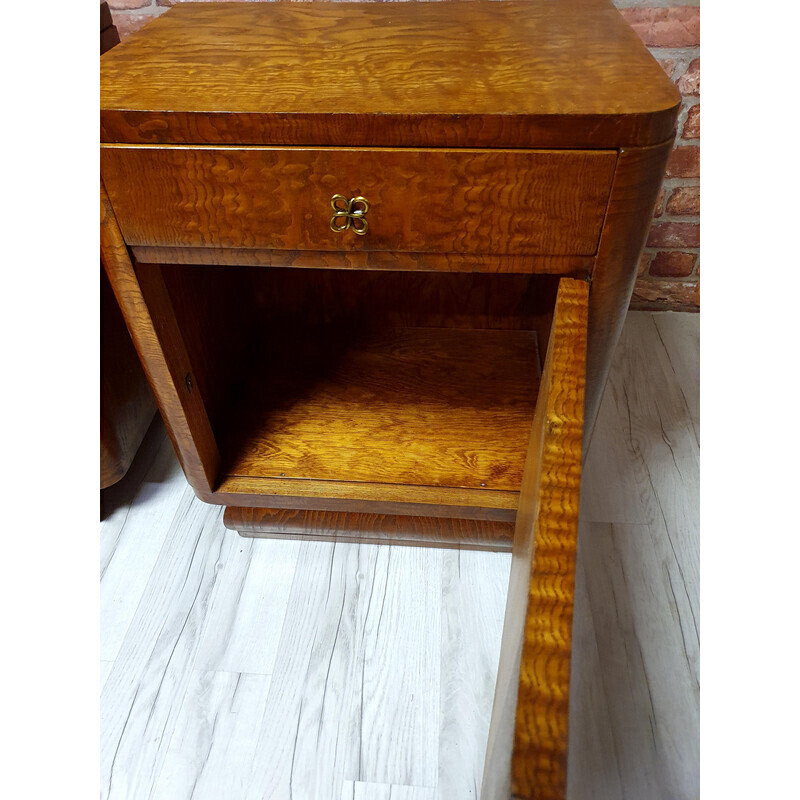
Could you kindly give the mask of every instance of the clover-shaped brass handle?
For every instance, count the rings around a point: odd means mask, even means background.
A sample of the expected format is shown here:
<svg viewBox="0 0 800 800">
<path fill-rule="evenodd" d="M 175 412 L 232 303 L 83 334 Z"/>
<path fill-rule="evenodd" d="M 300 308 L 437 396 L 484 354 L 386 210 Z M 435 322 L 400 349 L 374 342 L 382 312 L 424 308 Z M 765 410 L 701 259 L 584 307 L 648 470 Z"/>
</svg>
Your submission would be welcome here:
<svg viewBox="0 0 800 800">
<path fill-rule="evenodd" d="M 365 197 L 359 196 L 353 197 L 348 200 L 344 195 L 336 194 L 331 198 L 330 205 L 334 212 L 329 223 L 332 231 L 341 232 L 351 228 L 355 234 L 362 236 L 367 233 L 368 223 L 364 217 L 369 209 L 369 204 Z"/>
</svg>

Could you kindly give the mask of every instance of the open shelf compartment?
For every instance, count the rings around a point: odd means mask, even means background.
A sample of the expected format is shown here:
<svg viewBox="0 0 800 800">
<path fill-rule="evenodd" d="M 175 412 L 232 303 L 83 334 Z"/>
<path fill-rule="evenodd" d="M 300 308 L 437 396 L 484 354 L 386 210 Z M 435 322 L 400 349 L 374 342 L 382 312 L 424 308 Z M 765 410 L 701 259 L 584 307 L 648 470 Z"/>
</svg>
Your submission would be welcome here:
<svg viewBox="0 0 800 800">
<path fill-rule="evenodd" d="M 231 495 L 243 495 L 242 506 L 291 507 L 288 497 L 368 500 L 373 511 L 405 502 L 431 507 L 440 504 L 474 509 L 474 518 L 513 520 L 539 387 L 541 330 L 548 324 L 555 281 L 546 276 L 368 272 L 170 265 L 161 268 L 197 384 L 209 415 L 221 458 L 217 483 L 220 501 L 231 505 Z"/>
<path fill-rule="evenodd" d="M 518 491 L 521 480 L 525 442 L 534 415 L 539 364 L 535 332 L 411 327 L 342 332 L 325 326 L 273 335 L 272 345 L 255 363 L 235 405 L 222 444 L 223 468 L 228 475 L 326 481 L 344 481 Z"/>
</svg>

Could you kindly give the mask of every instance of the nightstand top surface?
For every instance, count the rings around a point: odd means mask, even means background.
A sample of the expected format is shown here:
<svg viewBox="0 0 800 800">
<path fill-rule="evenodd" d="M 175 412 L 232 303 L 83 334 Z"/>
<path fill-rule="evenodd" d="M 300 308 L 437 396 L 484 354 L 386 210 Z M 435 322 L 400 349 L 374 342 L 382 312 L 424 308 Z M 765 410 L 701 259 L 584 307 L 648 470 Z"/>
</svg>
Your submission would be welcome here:
<svg viewBox="0 0 800 800">
<path fill-rule="evenodd" d="M 608 147 L 652 144 L 670 137 L 680 102 L 679 93 L 629 26 L 607 0 L 506 0 L 469 2 L 394 3 L 298 2 L 254 3 L 186 3 L 174 7 L 101 58 L 101 117 L 103 141 L 152 143 L 461 146 L 527 146 Z"/>
</svg>

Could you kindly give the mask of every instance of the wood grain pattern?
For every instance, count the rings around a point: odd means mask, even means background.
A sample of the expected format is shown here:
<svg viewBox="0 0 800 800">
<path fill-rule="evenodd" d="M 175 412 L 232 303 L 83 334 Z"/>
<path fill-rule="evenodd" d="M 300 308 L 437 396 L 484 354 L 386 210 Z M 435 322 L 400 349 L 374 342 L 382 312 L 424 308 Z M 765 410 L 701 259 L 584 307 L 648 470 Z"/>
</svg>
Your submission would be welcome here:
<svg viewBox="0 0 800 800">
<path fill-rule="evenodd" d="M 235 507 L 227 507 L 223 519 L 226 527 L 248 537 L 308 540 L 424 546 L 495 551 L 510 551 L 514 525 L 510 522 L 419 517 L 415 516 L 325 512 L 301 510 Z"/>
<path fill-rule="evenodd" d="M 159 274 L 154 274 L 149 297 L 146 302 L 109 200 L 101 184 L 100 202 L 101 215 L 100 219 L 101 257 L 113 289 L 179 458 L 188 480 L 197 493 L 208 495 L 216 478 L 219 455 L 202 403 L 197 393 L 191 394 L 185 384 L 188 360 L 169 305 L 169 299 Z"/>
<path fill-rule="evenodd" d="M 427 787 L 409 786 L 348 780 L 344 782 L 340 799 L 336 797 L 332 800 L 436 800 L 436 795 L 434 789 Z"/>
<path fill-rule="evenodd" d="M 647 145 L 665 140 L 672 134 L 680 101 L 679 93 L 630 27 L 607 0 L 573 0 L 499 3 L 305 3 L 179 4 L 101 59 L 101 137 L 105 142 L 275 144 L 356 146 L 515 147 L 607 147 Z"/>
<path fill-rule="evenodd" d="M 138 147 L 102 146 L 100 171 L 128 245 L 247 247 L 289 250 L 450 252 L 461 253 L 588 255 L 595 253 L 616 161 L 614 151 L 430 150 L 376 148 L 342 149 Z M 335 193 L 349 197 L 364 196 L 369 202 L 366 235 L 331 231 L 331 198 Z"/>
<path fill-rule="evenodd" d="M 357 251 L 267 250 L 254 248 L 176 247 L 136 246 L 131 248 L 136 261 L 165 264 L 252 266 L 282 268 L 382 271 L 408 271 L 423 272 L 551 274 L 585 278 L 595 263 L 592 256 L 512 255 L 440 253 L 420 253 L 377 251 Z"/>
<path fill-rule="evenodd" d="M 253 478 L 229 476 L 222 479 L 208 501 L 234 506 L 333 511 L 351 511 L 356 513 L 402 515 L 498 521 L 503 522 L 514 521 L 519 493 L 514 491 L 422 486 L 403 484 L 333 481 L 296 480 L 280 478 Z"/>
<path fill-rule="evenodd" d="M 240 294 L 240 304 L 252 303 L 255 318 L 273 326 L 271 331 L 263 325 L 256 335 L 268 341 L 273 337 L 275 326 L 285 328 L 285 332 L 279 331 L 281 341 L 298 327 L 298 320 L 304 320 L 306 327 L 324 326 L 384 330 L 392 328 L 449 328 L 463 330 L 537 330 L 539 321 L 552 312 L 558 280 L 555 276 L 505 274 L 408 272 L 402 271 L 379 272 L 358 270 L 300 270 L 290 269 L 242 270 L 250 273 L 252 299 Z M 190 270 L 189 283 L 199 282 L 209 268 L 197 267 Z"/>
<path fill-rule="evenodd" d="M 435 784 L 438 724 L 441 569 L 445 551 L 438 549 L 302 542 L 264 717 L 255 735 L 259 758 L 255 761 L 247 792 L 240 796 L 249 800 L 338 797 L 348 776 L 367 782 L 430 786 Z M 264 541 L 255 544 L 269 546 L 275 543 Z"/>
<path fill-rule="evenodd" d="M 511 558 L 507 553 L 485 553 L 460 550 L 444 552 L 442 572 L 441 673 L 438 775 L 435 800 L 462 798 L 479 799 L 500 649 Z"/>
<path fill-rule="evenodd" d="M 259 755 L 256 750 L 257 740 L 252 734 L 257 728 L 263 716 L 271 679 L 269 675 L 193 669 L 190 675 L 183 702 L 176 714 L 173 734 L 167 745 L 162 767 L 148 796 L 152 800 L 225 800 L 243 797 L 252 765 Z"/>
<path fill-rule="evenodd" d="M 566 761 L 568 725 L 571 636 L 582 454 L 588 285 L 569 279 L 561 280 L 535 417 L 531 432 L 515 530 L 510 581 L 497 682 L 481 796 L 482 800 L 505 800 L 509 795 L 530 800 L 563 800 L 566 796 Z"/>
<path fill-rule="evenodd" d="M 595 432 L 583 469 L 570 717 L 569 797 L 578 800 L 617 800 L 621 797 L 647 797 L 656 800 L 695 800 L 700 795 L 699 676 L 699 450 L 695 423 L 698 404 L 699 327 L 697 314 L 630 312 L 615 353 Z"/>
<path fill-rule="evenodd" d="M 127 472 L 155 413 L 155 403 L 101 262 L 100 283 L 101 352 L 100 357 L 101 381 L 100 416 L 100 488 L 104 489 L 119 481 Z M 101 2 L 100 7 L 100 48 L 102 54 L 120 41 L 107 2 Z"/>
<path fill-rule="evenodd" d="M 175 697 L 183 697 L 187 688 L 213 590 L 219 574 L 218 565 L 229 559 L 231 546 L 241 544 L 239 538 L 226 536 L 221 523 L 221 510 L 199 502 L 186 491 L 171 525 L 101 696 L 101 798 L 138 798 L 150 791 L 160 772 L 178 715 L 173 703 Z"/>
<path fill-rule="evenodd" d="M 206 627 L 196 657 L 195 668 L 208 671 L 269 675 L 273 672 L 278 653 L 282 625 L 286 614 L 291 588 L 297 568 L 301 543 L 297 541 L 261 542 L 251 539 L 232 537 L 234 541 L 230 556 L 221 568 L 220 579 L 215 587 Z"/>
<path fill-rule="evenodd" d="M 171 447 L 159 425 L 153 427 L 159 427 L 157 441 L 159 445 L 152 461 L 144 470 L 134 489 L 127 498 L 129 505 L 123 504 L 109 513 L 101 528 L 100 551 L 100 658 L 112 662 L 118 657 L 123 640 L 131 624 L 167 535 L 180 507 L 191 494 Z M 138 476 L 131 474 L 131 478 L 134 482 Z M 118 494 L 125 487 L 117 487 Z"/>
<path fill-rule="evenodd" d="M 362 332 L 330 327 L 312 328 L 305 323 L 303 329 L 283 330 L 268 338 L 264 360 L 252 362 L 250 381 L 242 388 L 238 405 L 230 412 L 230 428 L 221 439 L 224 475 L 322 481 L 347 481 L 518 492 L 524 459 L 523 441 L 533 419 L 539 371 L 536 337 L 534 332 L 432 328 L 409 328 Z"/>
<path fill-rule="evenodd" d="M 679 392 L 684 403 L 690 420 L 695 439 L 699 447 L 700 419 L 699 399 L 700 395 L 700 373 L 696 363 L 695 355 L 700 350 L 699 327 L 688 323 L 685 315 L 659 313 L 653 316 L 654 327 L 669 367 L 666 378 L 671 374 L 675 376 L 679 383 Z"/>
<path fill-rule="evenodd" d="M 652 218 L 653 211 L 669 154 L 672 150 L 672 140 L 647 148 L 623 148 L 620 152 L 607 213 L 592 275 L 592 289 L 590 297 L 585 424 L 588 445 L 591 438 L 613 353 L 623 325 L 635 282 L 639 261 Z"/>
<path fill-rule="evenodd" d="M 246 374 L 250 365 L 248 357 L 251 343 L 258 335 L 260 314 L 254 296 L 257 292 L 253 271 L 244 269 L 176 267 L 137 263 L 136 269 L 144 290 L 153 273 L 159 285 L 163 284 L 169 305 L 191 368 L 193 392 L 199 394 L 212 430 L 216 433 L 229 408 L 230 397 L 241 374 Z"/>
</svg>

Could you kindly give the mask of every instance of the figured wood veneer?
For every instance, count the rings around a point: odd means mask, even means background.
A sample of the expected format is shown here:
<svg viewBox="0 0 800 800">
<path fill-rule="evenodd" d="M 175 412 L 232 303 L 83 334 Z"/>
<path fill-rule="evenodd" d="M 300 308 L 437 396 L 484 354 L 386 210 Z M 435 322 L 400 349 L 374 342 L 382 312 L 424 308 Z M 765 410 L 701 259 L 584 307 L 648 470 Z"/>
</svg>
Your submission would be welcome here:
<svg viewBox="0 0 800 800">
<path fill-rule="evenodd" d="M 101 183 L 100 198 L 100 240 L 104 267 L 155 396 L 167 429 L 187 479 L 199 496 L 209 497 L 218 470 L 219 453 L 202 400 L 197 392 L 191 393 L 186 385 L 188 357 L 180 331 L 177 326 L 168 293 L 158 266 L 148 274 L 135 272 L 115 215 L 104 188 Z"/>
<path fill-rule="evenodd" d="M 612 148 L 653 144 L 671 137 L 681 95 L 614 7 L 605 0 L 560 0 L 556 2 L 478 2 L 446 3 L 332 3 L 317 1 L 310 3 L 179 4 L 104 57 L 101 66 L 101 137 L 103 142 L 433 147 L 507 147 Z"/>
<path fill-rule="evenodd" d="M 100 275 L 100 317 L 101 321 L 100 356 L 101 391 L 100 404 L 100 489 L 107 488 L 121 479 L 129 468 L 155 413 L 155 403 L 101 262 Z M 101 2 L 100 7 L 100 52 L 104 53 L 120 41 L 107 2 Z"/>
<path fill-rule="evenodd" d="M 280 329 L 267 336 L 264 357 L 250 365 L 251 378 L 240 391 L 240 401 L 230 412 L 231 427 L 223 441 L 223 471 L 230 476 L 297 479 L 304 481 L 353 481 L 373 484 L 376 499 L 380 497 L 380 483 L 517 492 L 521 483 L 524 449 L 520 447 L 533 420 L 539 371 L 536 335 L 531 331 L 473 330 L 437 328 L 404 328 L 362 332 L 323 326 L 294 330 Z"/>
<path fill-rule="evenodd" d="M 531 430 L 513 542 L 511 573 L 484 775 L 481 800 L 506 800 L 511 795 L 518 800 L 564 800 L 566 793 L 570 664 L 582 449 L 588 303 L 588 285 L 565 278 L 560 284 L 534 422 Z"/>
<path fill-rule="evenodd" d="M 620 152 L 609 203 L 593 272 L 590 299 L 587 363 L 586 412 L 587 445 L 590 440 L 614 350 L 620 335 L 636 279 L 637 267 L 644 245 L 669 154 L 672 150 L 673 139 L 651 147 L 645 148 L 623 148 Z"/>
<path fill-rule="evenodd" d="M 101 165 L 104 181 L 128 245 L 195 246 L 331 251 L 368 251 L 517 254 L 592 255 L 596 250 L 616 160 L 615 151 L 360 149 L 144 147 L 105 146 L 101 150 Z M 367 234 L 331 231 L 331 197 L 336 194 L 368 198 Z"/>
<path fill-rule="evenodd" d="M 254 248 L 183 247 L 137 246 L 131 248 L 138 262 L 165 264 L 251 266 L 284 268 L 378 271 L 481 273 L 551 274 L 586 278 L 594 264 L 594 258 L 590 256 L 513 255 L 441 253 L 415 253 L 380 251 L 357 251 L 269 250 Z"/>
</svg>

